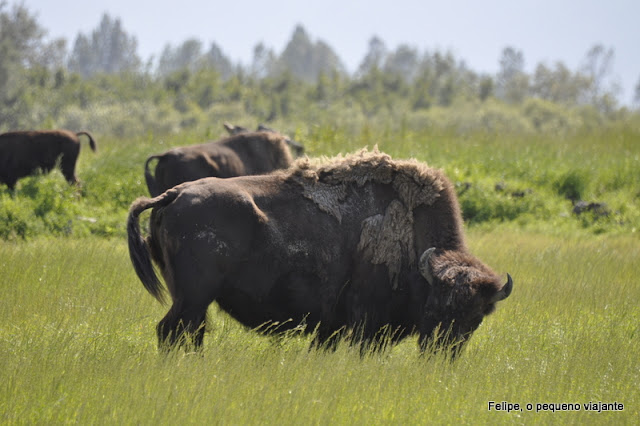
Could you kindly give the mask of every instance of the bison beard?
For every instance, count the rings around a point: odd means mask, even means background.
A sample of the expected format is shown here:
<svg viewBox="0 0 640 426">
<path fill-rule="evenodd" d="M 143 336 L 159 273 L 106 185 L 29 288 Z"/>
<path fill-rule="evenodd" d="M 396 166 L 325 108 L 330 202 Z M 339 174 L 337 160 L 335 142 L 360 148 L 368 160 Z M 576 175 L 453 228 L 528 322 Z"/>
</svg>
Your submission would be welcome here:
<svg viewBox="0 0 640 426">
<path fill-rule="evenodd" d="M 336 340 L 345 335 L 364 350 L 382 347 L 387 329 L 393 342 L 418 333 L 421 349 L 451 347 L 455 354 L 497 302 L 509 296 L 513 285 L 510 276 L 505 285 L 493 271 L 469 253 L 463 241 L 461 216 L 453 187 L 441 172 L 416 161 L 394 161 L 384 153 L 362 151 L 357 154 L 314 163 L 307 159 L 298 161 L 291 169 L 266 176 L 251 176 L 226 179 L 210 178 L 180 185 L 153 199 L 141 198 L 132 203 L 128 219 L 128 241 L 132 263 L 145 288 L 161 302 L 165 292 L 154 272 L 153 262 L 162 273 L 173 303 L 157 328 L 160 347 L 170 347 L 190 339 L 199 347 L 203 341 L 207 306 L 213 301 L 239 321 L 252 328 L 279 323 L 278 331 L 296 327 L 315 333 L 314 345 L 334 347 Z M 138 220 L 141 212 L 152 207 L 150 234 L 145 241 L 141 235 Z"/>
<path fill-rule="evenodd" d="M 88 137 L 92 151 L 96 152 L 96 144 L 92 136 L 87 132 L 83 131 L 75 133 L 67 130 L 54 130 L 50 131 L 19 131 L 0 134 L 0 182 L 5 183 L 12 192 L 17 182 L 20 178 L 34 174 L 38 170 L 48 173 L 54 168 L 59 159 L 61 172 L 67 181 L 71 184 L 77 183 L 78 179 L 75 175 L 75 168 L 80 149 L 79 135 L 84 135 Z"/>
</svg>

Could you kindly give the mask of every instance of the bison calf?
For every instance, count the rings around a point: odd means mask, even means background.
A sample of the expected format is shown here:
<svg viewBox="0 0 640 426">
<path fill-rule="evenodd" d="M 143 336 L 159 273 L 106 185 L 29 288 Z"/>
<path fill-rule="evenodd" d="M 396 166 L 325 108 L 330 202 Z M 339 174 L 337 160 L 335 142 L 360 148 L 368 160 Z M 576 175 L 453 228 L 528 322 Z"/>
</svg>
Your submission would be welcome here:
<svg viewBox="0 0 640 426">
<path fill-rule="evenodd" d="M 225 178 L 246 175 L 265 174 L 275 170 L 289 167 L 293 161 L 286 142 L 286 137 L 276 132 L 268 131 L 259 132 L 242 132 L 224 139 L 197 145 L 175 148 L 162 154 L 149 156 L 145 164 L 145 177 L 149 193 L 153 196 L 157 196 L 178 184 L 207 177 L 216 177 Z M 158 159 L 153 175 L 149 169 L 150 164 L 153 159 Z"/>
<path fill-rule="evenodd" d="M 127 224 L 129 251 L 133 266 L 145 288 L 161 301 L 165 294 L 152 266 L 154 262 L 163 275 L 174 305 L 156 327 L 160 346 L 179 344 L 189 334 L 198 346 L 202 343 L 207 306 L 214 301 L 242 324 L 255 328 L 272 323 L 279 330 L 300 326 L 316 335 L 314 345 L 333 346 L 336 338 L 352 330 L 351 340 L 365 349 L 382 347 L 384 330 L 391 330 L 393 342 L 417 333 L 423 350 L 431 347 L 431 342 L 458 350 L 498 302 L 511 295 L 512 281 L 509 275 L 505 284 L 491 269 L 469 253 L 464 242 L 460 210 L 453 187 L 441 172 L 416 161 L 395 161 L 383 153 L 366 151 L 316 164 L 305 158 L 289 169 L 268 175 L 222 179 L 212 178 L 181 184 L 153 199 L 141 198 L 132 203 Z M 150 235 L 143 240 L 137 217 L 151 207 Z"/>
<path fill-rule="evenodd" d="M 92 136 L 85 131 L 75 133 L 67 130 L 53 130 L 49 131 L 17 131 L 0 134 L 0 180 L 13 191 L 17 181 L 21 178 L 33 174 L 39 169 L 48 174 L 55 166 L 57 161 L 60 161 L 60 168 L 63 175 L 69 183 L 77 183 L 78 179 L 75 175 L 75 168 L 80 149 L 79 135 L 87 135 L 91 149 L 95 152 L 96 144 Z"/>
</svg>

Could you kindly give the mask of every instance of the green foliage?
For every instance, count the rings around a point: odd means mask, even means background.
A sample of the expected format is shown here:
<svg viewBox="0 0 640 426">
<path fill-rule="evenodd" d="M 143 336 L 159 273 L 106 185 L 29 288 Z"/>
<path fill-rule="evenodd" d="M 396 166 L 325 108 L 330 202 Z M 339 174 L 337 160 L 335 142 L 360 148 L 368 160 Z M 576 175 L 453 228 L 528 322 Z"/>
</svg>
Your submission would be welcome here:
<svg viewBox="0 0 640 426">
<path fill-rule="evenodd" d="M 553 187 L 559 195 L 573 201 L 582 200 L 586 192 L 588 185 L 588 176 L 584 173 L 578 170 L 571 170 L 559 176 L 553 183 Z"/>
<path fill-rule="evenodd" d="M 42 176 L 30 177 L 23 180 L 18 194 L 14 197 L 7 191 L 0 192 L 0 238 L 5 239 L 22 239 L 38 235 L 50 233 L 56 235 L 81 235 L 85 234 L 83 227 L 79 225 L 78 229 L 73 229 L 74 220 L 80 215 L 81 207 L 78 203 L 78 194 L 75 188 L 69 186 L 58 172 L 51 176 Z"/>
<path fill-rule="evenodd" d="M 284 120 L 270 124 L 287 132 L 306 146 L 307 156 L 330 156 L 375 146 L 396 158 L 414 157 L 435 167 L 441 167 L 456 186 L 464 218 L 470 226 L 492 226 L 499 223 L 558 232 L 626 233 L 635 232 L 640 221 L 640 194 L 636 184 L 640 179 L 640 160 L 637 143 L 639 131 L 627 125 L 572 136 L 545 137 L 510 134 L 500 135 L 485 131 L 463 134 L 450 130 L 424 128 L 404 117 L 373 122 L 361 116 L 350 116 L 331 124 L 307 125 L 300 123 L 294 129 Z M 148 195 L 142 171 L 147 155 L 162 152 L 174 146 L 194 144 L 224 136 L 221 121 L 230 121 L 253 128 L 258 122 L 242 118 L 239 112 L 212 122 L 203 131 L 161 136 L 150 133 L 141 137 L 96 136 L 98 148 L 96 155 L 83 146 L 77 169 L 82 184 L 78 187 L 68 186 L 58 171 L 44 176 L 30 177 L 19 181 L 15 194 L 11 195 L 4 185 L 0 189 L 0 239 L 27 239 L 40 235 L 79 236 L 91 234 L 103 236 L 124 236 L 124 223 L 129 205 L 136 197 Z M 574 213 L 574 204 L 581 202 L 603 205 Z"/>
</svg>

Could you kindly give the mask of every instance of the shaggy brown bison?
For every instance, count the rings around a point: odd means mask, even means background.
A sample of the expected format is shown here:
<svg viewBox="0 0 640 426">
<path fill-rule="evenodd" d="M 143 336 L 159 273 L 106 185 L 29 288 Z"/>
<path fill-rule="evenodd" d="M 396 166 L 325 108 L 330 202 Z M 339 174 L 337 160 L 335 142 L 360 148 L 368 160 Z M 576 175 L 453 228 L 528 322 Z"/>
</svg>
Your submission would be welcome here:
<svg viewBox="0 0 640 426">
<path fill-rule="evenodd" d="M 421 348 L 451 348 L 454 355 L 500 300 L 509 296 L 513 287 L 510 276 L 504 285 L 499 276 L 469 252 L 464 243 L 461 214 L 453 186 L 440 171 L 413 160 L 395 161 L 382 152 L 363 152 L 318 163 L 299 159 L 291 169 L 267 175 L 222 179 L 210 178 L 179 185 L 155 198 L 140 198 L 132 204 L 127 223 L 129 251 L 134 268 L 145 288 L 161 302 L 165 293 L 153 269 L 154 261 L 161 272 L 174 304 L 156 327 L 160 348 L 183 343 L 186 335 L 198 346 L 203 342 L 206 308 L 213 301 L 244 325 L 255 328 L 265 324 L 278 324 L 278 331 L 298 326 L 315 333 L 314 345 L 333 347 L 336 338 L 344 334 L 363 349 L 381 347 L 383 330 L 392 330 L 392 342 L 417 332 Z M 152 207 L 149 237 L 142 239 L 138 219 L 140 213 Z"/>
<path fill-rule="evenodd" d="M 87 131 L 73 132 L 66 130 L 44 130 L 42 131 L 17 131 L 0 134 L 0 180 L 4 183 L 13 191 L 17 181 L 21 178 L 32 174 L 38 170 L 45 172 L 50 172 L 59 160 L 62 174 L 69 183 L 77 183 L 78 179 L 75 175 L 75 168 L 80 149 L 79 135 L 84 135 L 88 137 L 91 149 L 95 152 L 96 144 L 92 136 Z"/>
<path fill-rule="evenodd" d="M 286 142 L 286 137 L 275 132 L 263 131 L 261 132 L 241 132 L 233 136 L 220 140 L 197 145 L 175 148 L 162 154 L 149 156 L 145 164 L 145 178 L 149 192 L 152 196 L 156 196 L 178 184 L 206 177 L 216 177 L 225 178 L 237 176 L 269 173 L 275 170 L 289 167 L 293 161 Z M 155 170 L 155 176 L 149 169 L 150 161 L 158 159 Z"/>
</svg>

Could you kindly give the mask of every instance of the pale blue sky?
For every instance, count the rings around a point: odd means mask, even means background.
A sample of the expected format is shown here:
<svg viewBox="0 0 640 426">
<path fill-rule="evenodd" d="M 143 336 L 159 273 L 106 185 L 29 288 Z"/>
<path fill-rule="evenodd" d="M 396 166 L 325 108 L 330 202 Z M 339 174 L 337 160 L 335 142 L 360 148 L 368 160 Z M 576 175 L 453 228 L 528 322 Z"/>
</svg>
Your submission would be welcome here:
<svg viewBox="0 0 640 426">
<path fill-rule="evenodd" d="M 370 38 L 377 34 L 391 50 L 404 43 L 423 50 L 450 50 L 474 71 L 495 73 L 498 69 L 498 60 L 504 47 L 511 46 L 523 51 L 527 70 L 531 73 L 538 63 L 543 62 L 550 66 L 560 60 L 573 70 L 578 68 L 590 47 L 597 43 L 614 48 L 615 56 L 612 78 L 620 83 L 623 89 L 621 101 L 630 103 L 635 85 L 640 78 L 640 0 L 485 0 L 481 1 L 461 0 L 381 0 L 354 1 L 324 0 L 315 2 L 286 0 L 227 0 L 223 2 L 212 0 L 153 1 L 115 0 L 23 0 L 23 4 L 38 17 L 39 23 L 48 30 L 51 38 L 66 37 L 71 48 L 78 32 L 88 34 L 97 27 L 103 13 L 120 18 L 125 30 L 138 39 L 138 51 L 143 59 L 159 55 L 167 42 L 175 46 L 192 37 L 203 41 L 206 49 L 211 42 L 216 42 L 233 61 L 249 64 L 254 46 L 260 42 L 280 53 L 290 38 L 296 25 L 301 23 L 313 40 L 323 40 L 331 46 L 350 71 L 354 71 L 366 53 Z"/>
</svg>

